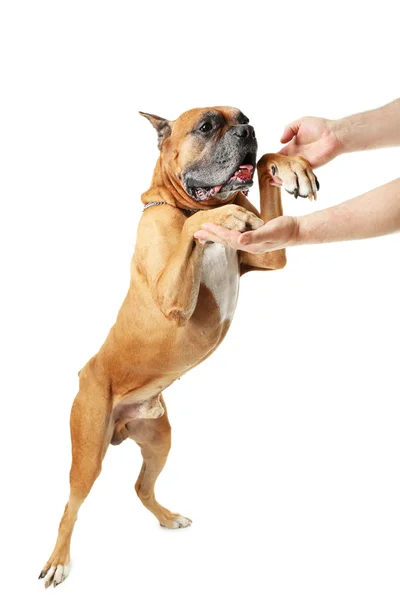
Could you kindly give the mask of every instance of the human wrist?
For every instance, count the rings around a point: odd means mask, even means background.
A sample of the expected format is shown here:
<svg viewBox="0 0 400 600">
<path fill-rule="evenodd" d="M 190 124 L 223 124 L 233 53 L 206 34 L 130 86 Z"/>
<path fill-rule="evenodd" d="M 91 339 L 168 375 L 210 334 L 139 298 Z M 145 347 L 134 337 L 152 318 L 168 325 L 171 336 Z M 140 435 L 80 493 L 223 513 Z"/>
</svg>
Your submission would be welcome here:
<svg viewBox="0 0 400 600">
<path fill-rule="evenodd" d="M 303 232 L 302 221 L 304 217 L 298 216 L 300 217 L 289 217 L 283 216 L 282 219 L 290 219 L 290 226 L 291 230 L 288 238 L 286 244 L 285 242 L 285 247 L 289 247 L 299 245 L 303 243 L 302 238 Z"/>
<path fill-rule="evenodd" d="M 395 101 L 394 103 L 371 111 L 351 115 L 333 122 L 333 130 L 338 140 L 340 150 L 340 154 L 367 150 L 391 145 L 393 134 L 394 124 L 399 111 Z M 396 145 L 395 140 L 392 145 Z"/>
<path fill-rule="evenodd" d="M 360 219 L 356 217 L 348 201 L 341 204 L 299 217 L 298 235 L 297 233 L 298 240 L 297 244 L 319 244 L 344 240 L 349 239 L 357 239 L 353 236 L 354 227 L 357 227 L 357 223 Z"/>
<path fill-rule="evenodd" d="M 346 117 L 341 119 L 331 120 L 329 123 L 329 129 L 337 144 L 335 156 L 358 150 L 354 145 L 355 138 L 354 129 L 356 125 L 353 121 L 353 116 L 351 117 Z"/>
<path fill-rule="evenodd" d="M 328 240 L 326 239 L 329 228 L 329 215 L 325 215 L 325 211 L 317 211 L 317 212 L 297 217 L 297 221 L 296 240 L 295 245 L 303 245 L 321 243 Z"/>
</svg>

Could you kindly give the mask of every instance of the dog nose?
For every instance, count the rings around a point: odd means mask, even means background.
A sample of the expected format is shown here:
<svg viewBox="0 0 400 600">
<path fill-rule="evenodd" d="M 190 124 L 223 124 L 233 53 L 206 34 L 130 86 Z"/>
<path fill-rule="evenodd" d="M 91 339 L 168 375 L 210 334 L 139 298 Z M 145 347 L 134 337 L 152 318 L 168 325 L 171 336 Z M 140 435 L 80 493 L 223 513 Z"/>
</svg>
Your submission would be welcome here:
<svg viewBox="0 0 400 600">
<path fill-rule="evenodd" d="M 251 138 L 255 138 L 255 132 L 254 128 L 250 125 L 246 124 L 247 125 L 238 125 L 233 127 L 233 134 L 237 136 L 237 137 L 244 138 L 250 137 Z"/>
</svg>

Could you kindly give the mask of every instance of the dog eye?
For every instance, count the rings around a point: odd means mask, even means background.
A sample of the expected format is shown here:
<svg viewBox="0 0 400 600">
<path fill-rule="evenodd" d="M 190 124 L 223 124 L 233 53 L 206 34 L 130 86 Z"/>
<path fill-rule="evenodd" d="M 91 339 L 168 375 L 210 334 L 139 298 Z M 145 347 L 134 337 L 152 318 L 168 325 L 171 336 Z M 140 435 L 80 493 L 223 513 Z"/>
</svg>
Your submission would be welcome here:
<svg viewBox="0 0 400 600">
<path fill-rule="evenodd" d="M 205 122 L 199 129 L 200 131 L 205 132 L 209 132 L 213 127 L 211 123 L 209 122 Z"/>
</svg>

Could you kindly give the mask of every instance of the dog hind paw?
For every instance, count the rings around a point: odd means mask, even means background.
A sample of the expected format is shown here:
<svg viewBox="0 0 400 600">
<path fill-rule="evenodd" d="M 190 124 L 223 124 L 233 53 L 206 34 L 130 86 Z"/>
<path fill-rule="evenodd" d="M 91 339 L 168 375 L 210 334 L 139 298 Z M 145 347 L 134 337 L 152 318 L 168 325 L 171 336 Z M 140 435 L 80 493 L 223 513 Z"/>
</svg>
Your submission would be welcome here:
<svg viewBox="0 0 400 600">
<path fill-rule="evenodd" d="M 44 585 L 47 589 L 51 584 L 55 587 L 64 581 L 69 574 L 70 566 L 69 564 L 64 565 L 62 564 L 55 565 L 53 564 L 49 566 L 44 568 L 39 575 L 39 579 L 44 579 Z"/>
<path fill-rule="evenodd" d="M 173 515 L 172 518 L 165 519 L 164 518 L 162 523 L 160 520 L 160 525 L 165 528 L 172 529 L 176 529 L 185 528 L 191 526 L 192 522 L 192 520 L 183 516 L 179 515 Z"/>
</svg>

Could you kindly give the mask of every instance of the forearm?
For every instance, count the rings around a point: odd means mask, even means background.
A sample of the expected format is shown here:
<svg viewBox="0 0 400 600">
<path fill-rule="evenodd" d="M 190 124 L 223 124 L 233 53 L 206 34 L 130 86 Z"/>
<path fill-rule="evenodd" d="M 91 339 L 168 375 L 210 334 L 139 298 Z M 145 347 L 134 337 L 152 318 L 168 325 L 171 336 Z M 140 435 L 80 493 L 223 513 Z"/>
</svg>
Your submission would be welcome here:
<svg viewBox="0 0 400 600">
<path fill-rule="evenodd" d="M 339 205 L 297 218 L 297 232 L 291 245 L 325 243 L 330 242 L 362 239 L 380 236 L 400 231 L 400 178 Z"/>
<path fill-rule="evenodd" d="M 353 115 L 331 122 L 332 130 L 337 138 L 339 146 L 339 154 L 370 149 L 394 146 L 400 145 L 400 98 L 389 104 L 377 109 Z"/>
</svg>

